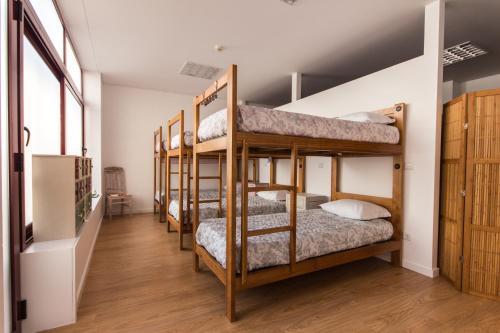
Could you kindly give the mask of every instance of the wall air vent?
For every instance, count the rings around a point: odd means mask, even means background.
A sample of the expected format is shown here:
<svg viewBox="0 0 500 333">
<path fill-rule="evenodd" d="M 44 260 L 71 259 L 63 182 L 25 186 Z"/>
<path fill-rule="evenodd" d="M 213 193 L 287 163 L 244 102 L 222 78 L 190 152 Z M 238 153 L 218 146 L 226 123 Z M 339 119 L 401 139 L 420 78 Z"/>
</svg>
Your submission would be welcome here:
<svg viewBox="0 0 500 333">
<path fill-rule="evenodd" d="M 222 70 L 216 67 L 206 65 L 198 64 L 193 62 L 187 61 L 180 70 L 180 74 L 194 77 L 206 79 L 210 80 L 214 79 L 217 74 Z"/>
<path fill-rule="evenodd" d="M 473 44 L 473 43 L 469 41 L 464 43 L 450 47 L 444 50 L 443 55 L 443 65 L 446 66 L 460 62 L 477 57 L 488 53 L 484 50 Z"/>
</svg>

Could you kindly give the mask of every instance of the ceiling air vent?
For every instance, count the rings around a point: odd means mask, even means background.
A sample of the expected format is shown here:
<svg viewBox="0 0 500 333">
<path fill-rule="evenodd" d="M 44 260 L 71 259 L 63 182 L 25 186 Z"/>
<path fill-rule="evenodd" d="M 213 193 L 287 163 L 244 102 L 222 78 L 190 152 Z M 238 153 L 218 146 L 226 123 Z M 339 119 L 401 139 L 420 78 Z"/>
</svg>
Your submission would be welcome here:
<svg viewBox="0 0 500 333">
<path fill-rule="evenodd" d="M 444 50 L 443 55 L 443 65 L 446 66 L 477 57 L 488 53 L 471 42 L 469 41 L 464 43 L 450 47 Z"/>
<path fill-rule="evenodd" d="M 214 79 L 221 69 L 216 67 L 200 64 L 187 61 L 182 67 L 179 73 L 184 75 L 201 78 L 206 79 Z"/>
</svg>

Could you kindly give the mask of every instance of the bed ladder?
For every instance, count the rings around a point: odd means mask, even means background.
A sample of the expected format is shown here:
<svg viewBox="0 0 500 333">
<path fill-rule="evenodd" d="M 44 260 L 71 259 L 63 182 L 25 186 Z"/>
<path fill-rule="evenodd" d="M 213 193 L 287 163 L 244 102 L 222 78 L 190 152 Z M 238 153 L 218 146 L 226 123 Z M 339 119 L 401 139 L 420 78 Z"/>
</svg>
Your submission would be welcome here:
<svg viewBox="0 0 500 333">
<path fill-rule="evenodd" d="M 295 144 L 291 146 L 290 167 L 290 181 L 291 185 L 283 185 L 271 183 L 267 186 L 248 187 L 248 165 L 249 145 L 245 139 L 242 145 L 242 165 L 241 220 L 241 281 L 243 286 L 246 285 L 248 277 L 248 238 L 258 236 L 275 233 L 285 232 L 289 231 L 289 264 L 290 272 L 294 272 L 296 263 L 296 206 L 297 184 L 297 178 L 298 150 Z M 290 199 L 290 221 L 289 225 L 264 229 L 248 230 L 248 192 L 272 191 L 276 190 L 287 190 L 291 192 Z"/>
</svg>

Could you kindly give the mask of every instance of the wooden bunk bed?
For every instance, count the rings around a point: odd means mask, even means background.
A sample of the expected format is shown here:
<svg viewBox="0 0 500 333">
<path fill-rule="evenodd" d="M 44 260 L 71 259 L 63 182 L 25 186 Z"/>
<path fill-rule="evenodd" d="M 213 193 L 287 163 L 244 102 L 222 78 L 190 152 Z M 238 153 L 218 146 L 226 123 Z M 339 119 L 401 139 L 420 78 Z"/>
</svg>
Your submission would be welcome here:
<svg viewBox="0 0 500 333">
<path fill-rule="evenodd" d="M 153 161 L 154 167 L 154 181 L 153 179 L 154 186 L 153 197 L 154 209 L 154 214 L 159 214 L 159 222 L 165 222 L 164 207 L 164 193 L 163 191 L 164 179 L 162 171 L 162 165 L 165 160 L 167 151 L 164 145 L 162 129 L 161 126 L 156 130 L 154 132 L 154 157 Z"/>
<path fill-rule="evenodd" d="M 172 118 L 167 121 L 166 160 L 165 174 L 166 186 L 165 194 L 166 198 L 162 213 L 166 216 L 167 222 L 167 232 L 171 232 L 171 227 L 178 232 L 179 240 L 179 250 L 184 249 L 183 239 L 184 234 L 192 233 L 192 218 L 191 203 L 194 203 L 191 192 L 191 181 L 192 177 L 191 166 L 193 151 L 192 145 L 185 142 L 186 135 L 184 110 L 182 110 Z M 217 181 L 217 186 L 216 193 L 210 193 L 201 198 L 198 190 L 198 203 L 205 204 L 218 203 L 217 216 L 222 216 L 224 195 L 222 185 L 223 163 L 225 159 L 225 155 L 222 151 L 217 153 L 209 153 L 203 154 L 200 158 L 217 161 L 217 175 L 207 176 L 202 176 L 197 179 L 204 180 L 213 180 Z M 250 161 L 253 167 L 252 178 L 247 180 L 255 184 L 259 184 L 258 171 L 258 165 L 259 159 L 264 157 L 269 158 L 269 181 L 271 184 L 275 182 L 277 161 L 281 159 L 287 159 L 290 157 L 282 155 L 257 154 L 254 156 L 250 156 L 246 163 L 246 168 L 241 164 L 239 170 L 248 170 L 248 165 Z M 298 157 L 298 172 L 299 192 L 303 192 L 305 188 L 305 157 Z M 173 193 L 177 193 L 176 197 L 178 210 L 177 216 L 171 213 L 170 208 Z M 178 125 L 179 129 L 178 139 L 174 148 L 172 146 L 172 127 Z M 172 175 L 178 175 L 177 188 L 172 188 Z M 172 171 L 172 162 L 175 158 L 178 162 L 178 167 L 177 171 Z M 239 171 L 237 180 L 240 181 L 242 172 Z M 236 160 L 241 162 L 241 156 Z M 186 214 L 184 214 L 184 206 L 186 206 L 185 210 Z M 185 201 L 189 203 L 185 205 Z"/>
<path fill-rule="evenodd" d="M 194 98 L 194 130 L 193 161 L 194 186 L 193 231 L 196 235 L 199 222 L 199 160 L 202 154 L 223 152 L 227 157 L 227 217 L 225 221 L 225 268 L 210 253 L 193 238 L 194 271 L 198 271 L 200 258 L 225 286 L 226 292 L 226 316 L 231 321 L 236 320 L 235 303 L 235 295 L 239 291 L 331 267 L 345 263 L 390 252 L 393 265 L 400 265 L 402 244 L 401 238 L 403 203 L 404 127 L 405 104 L 399 104 L 377 112 L 394 118 L 399 135 L 397 143 L 379 143 L 263 133 L 245 132 L 238 129 L 237 84 L 237 67 L 233 64 L 225 74 L 200 95 Z M 295 176 L 297 168 L 297 158 L 299 154 L 306 156 L 332 156 L 332 172 L 331 193 L 332 199 L 350 198 L 372 202 L 388 209 L 392 216 L 390 220 L 393 230 L 392 237 L 388 240 L 352 249 L 319 256 L 297 262 L 296 255 L 297 214 L 296 205 L 297 180 Z M 237 246 L 236 199 L 237 157 L 240 153 L 242 157 L 242 202 L 246 202 L 250 191 L 287 190 L 291 192 L 291 208 L 289 214 L 289 225 L 272 228 L 253 230 L 248 230 L 248 217 L 246 204 L 242 206 L 240 249 L 241 247 L 241 266 L 237 267 Z M 340 192 L 338 187 L 339 161 L 343 156 L 393 156 L 393 175 L 392 198 L 386 198 L 346 193 Z M 269 150 L 289 154 L 291 167 L 290 185 L 271 184 L 254 188 L 248 187 L 248 178 L 246 166 L 249 155 Z M 274 234 L 288 232 L 289 236 L 289 264 L 248 271 L 248 240 L 252 237 Z M 227 91 L 226 132 L 222 136 L 203 141 L 199 140 L 200 118 L 200 106 L 205 105 L 217 98 L 217 93 L 226 87 Z"/>
</svg>

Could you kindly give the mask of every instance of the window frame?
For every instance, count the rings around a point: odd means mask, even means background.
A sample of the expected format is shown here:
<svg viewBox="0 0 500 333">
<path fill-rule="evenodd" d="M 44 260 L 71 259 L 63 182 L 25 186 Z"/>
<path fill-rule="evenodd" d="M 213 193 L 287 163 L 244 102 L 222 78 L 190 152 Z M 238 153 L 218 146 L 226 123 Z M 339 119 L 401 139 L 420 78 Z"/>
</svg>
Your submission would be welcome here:
<svg viewBox="0 0 500 333">
<path fill-rule="evenodd" d="M 11 320 L 13 332 L 21 332 L 21 316 L 20 304 L 21 298 L 20 255 L 33 241 L 32 224 L 25 225 L 24 170 L 24 129 L 23 80 L 23 40 L 25 35 L 60 83 L 60 95 L 61 155 L 65 155 L 65 86 L 73 94 L 82 108 L 82 155 L 85 155 L 85 111 L 83 95 L 83 73 L 81 63 L 60 10 L 55 0 L 52 0 L 63 28 L 64 51 L 62 60 L 29 0 L 7 0 L 8 72 L 8 111 L 9 133 L 9 204 L 10 226 L 10 260 L 11 276 L 10 280 L 11 292 Z M 80 70 L 81 78 L 81 91 L 79 91 L 73 79 L 66 68 L 66 38 L 73 48 Z"/>
<path fill-rule="evenodd" d="M 66 124 L 65 120 L 66 108 L 66 86 L 82 108 L 82 156 L 86 150 L 85 143 L 85 111 L 83 99 L 83 72 L 81 68 L 81 63 L 75 50 L 74 45 L 69 35 L 64 21 L 59 8 L 55 0 L 52 0 L 63 28 L 63 59 L 60 57 L 58 52 L 44 28 L 41 22 L 29 0 L 22 0 L 23 27 L 21 36 L 26 36 L 38 52 L 41 57 L 52 71 L 60 83 L 60 142 L 61 146 L 60 151 L 61 156 L 66 154 Z M 66 67 L 66 56 L 67 52 L 66 43 L 66 39 L 73 49 L 80 69 L 80 74 L 82 91 L 80 92 L 78 88 Z M 32 223 L 25 226 L 21 226 L 22 240 L 22 251 L 33 242 L 33 238 Z M 18 46 L 20 50 L 20 80 L 22 85 L 23 79 L 23 47 L 22 44 Z M 24 108 L 21 102 L 21 113 Z M 22 99 L 22 87 L 20 96 Z M 24 183 L 22 187 L 24 192 Z M 24 198 L 22 204 L 24 205 Z"/>
</svg>

